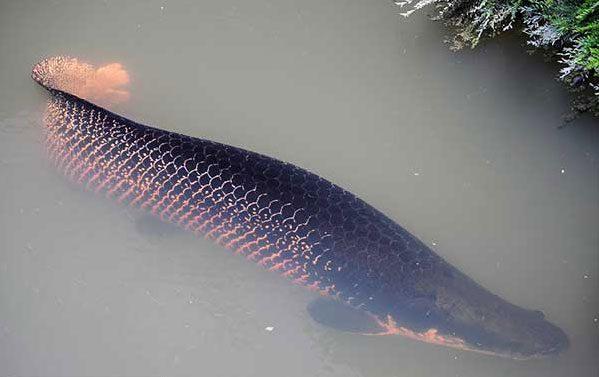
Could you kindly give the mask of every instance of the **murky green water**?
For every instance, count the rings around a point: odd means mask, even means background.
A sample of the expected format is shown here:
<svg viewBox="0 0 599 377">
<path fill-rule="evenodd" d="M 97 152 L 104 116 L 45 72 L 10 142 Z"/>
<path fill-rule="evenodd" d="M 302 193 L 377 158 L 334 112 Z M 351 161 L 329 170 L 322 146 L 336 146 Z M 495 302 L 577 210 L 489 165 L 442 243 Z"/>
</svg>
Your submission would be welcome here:
<svg viewBox="0 0 599 377">
<path fill-rule="evenodd" d="M 255 1 L 236 3 L 208 0 L 191 2 L 41 1 L 2 1 L 0 13 L 0 376 L 161 376 L 165 375 L 240 376 L 548 376 L 596 376 L 599 365 L 599 130 L 596 119 L 584 118 L 558 130 L 569 99 L 542 58 L 524 54 L 516 37 L 491 42 L 476 50 L 452 54 L 443 44 L 443 29 L 423 17 L 402 18 L 390 1 Z M 40 148 L 40 115 L 47 95 L 29 79 L 30 68 L 41 57 L 67 53 L 97 63 L 122 62 L 132 75 L 132 100 L 116 109 L 130 118 L 167 129 L 252 149 L 303 166 L 354 192 L 395 219 L 476 280 L 516 304 L 541 310 L 571 336 L 571 348 L 558 358 L 523 362 L 466 353 L 400 338 L 365 337 L 336 332 L 314 323 L 304 309 L 313 295 L 201 239 L 169 229 L 152 234 L 140 230 L 138 215 L 78 190 L 53 171 Z"/>
</svg>

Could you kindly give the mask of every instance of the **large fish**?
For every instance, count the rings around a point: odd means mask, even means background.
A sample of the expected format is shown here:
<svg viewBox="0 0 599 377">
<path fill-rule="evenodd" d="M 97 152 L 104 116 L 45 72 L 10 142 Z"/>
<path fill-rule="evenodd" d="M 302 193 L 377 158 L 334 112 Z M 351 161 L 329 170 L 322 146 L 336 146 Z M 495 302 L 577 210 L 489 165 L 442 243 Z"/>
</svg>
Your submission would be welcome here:
<svg viewBox="0 0 599 377">
<path fill-rule="evenodd" d="M 561 329 L 546 320 L 541 312 L 523 309 L 491 293 L 444 260 L 418 239 L 385 215 L 349 192 L 318 176 L 294 165 L 239 148 L 146 126 L 124 118 L 83 99 L 127 98 L 128 93 L 113 87 L 128 81 L 119 64 L 96 70 L 72 58 L 56 57 L 44 60 L 34 67 L 31 77 L 51 93 L 44 121 L 47 150 L 60 171 L 89 190 L 134 207 L 146 210 L 163 220 L 207 237 L 268 269 L 321 294 L 307 309 L 317 321 L 343 330 L 367 334 L 396 334 L 431 343 L 467 350 L 522 359 L 557 354 L 569 345 L 567 337 Z"/>
</svg>

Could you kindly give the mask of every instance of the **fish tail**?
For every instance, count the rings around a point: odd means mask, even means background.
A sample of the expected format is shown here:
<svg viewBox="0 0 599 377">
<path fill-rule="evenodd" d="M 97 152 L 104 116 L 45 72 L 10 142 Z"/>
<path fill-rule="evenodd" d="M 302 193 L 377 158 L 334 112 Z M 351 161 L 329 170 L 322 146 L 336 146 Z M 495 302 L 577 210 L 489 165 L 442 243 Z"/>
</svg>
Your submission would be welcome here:
<svg viewBox="0 0 599 377">
<path fill-rule="evenodd" d="M 32 79 L 50 91 L 61 91 L 103 106 L 108 106 L 127 101 L 130 97 L 130 92 L 124 88 L 130 81 L 129 74 L 120 63 L 113 63 L 96 68 L 90 64 L 68 56 L 57 56 L 42 60 L 32 68 Z"/>
</svg>

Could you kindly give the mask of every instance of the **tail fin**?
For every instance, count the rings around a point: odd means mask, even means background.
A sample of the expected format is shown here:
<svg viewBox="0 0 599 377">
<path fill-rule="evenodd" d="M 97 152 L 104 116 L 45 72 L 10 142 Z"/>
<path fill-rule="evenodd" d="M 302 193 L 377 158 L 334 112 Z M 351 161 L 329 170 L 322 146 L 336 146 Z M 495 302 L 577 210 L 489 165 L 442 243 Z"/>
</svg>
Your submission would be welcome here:
<svg viewBox="0 0 599 377">
<path fill-rule="evenodd" d="M 43 60 L 34 66 L 32 73 L 32 78 L 41 85 L 50 90 L 59 90 L 79 97 L 99 105 L 108 106 L 127 101 L 131 94 L 124 88 L 130 81 L 128 73 L 120 63 L 113 63 L 97 68 L 90 64 L 80 61 L 76 58 L 63 56 L 58 56 Z"/>
</svg>

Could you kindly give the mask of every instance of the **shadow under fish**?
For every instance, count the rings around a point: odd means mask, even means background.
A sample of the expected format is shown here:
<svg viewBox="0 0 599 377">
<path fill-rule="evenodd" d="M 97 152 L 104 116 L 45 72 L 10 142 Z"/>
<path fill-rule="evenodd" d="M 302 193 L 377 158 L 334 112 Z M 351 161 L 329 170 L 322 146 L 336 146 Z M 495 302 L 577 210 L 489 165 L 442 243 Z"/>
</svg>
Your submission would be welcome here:
<svg viewBox="0 0 599 377">
<path fill-rule="evenodd" d="M 518 307 L 493 294 L 452 266 L 394 221 L 349 192 L 322 178 L 292 164 L 239 148 L 146 126 L 124 118 L 90 102 L 95 101 L 107 105 L 129 99 L 129 93 L 122 88 L 130 81 L 122 65 L 114 64 L 98 68 L 69 57 L 54 57 L 42 61 L 33 68 L 32 78 L 50 91 L 51 96 L 44 119 L 45 141 L 49 156 L 63 174 L 91 191 L 138 209 L 146 210 L 161 220 L 206 237 L 285 277 L 323 295 L 307 307 L 315 321 L 341 330 L 370 335 L 401 335 L 420 341 L 488 354 L 524 359 L 557 354 L 568 346 L 568 338 L 562 330 L 545 319 L 543 313 Z"/>
</svg>

